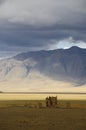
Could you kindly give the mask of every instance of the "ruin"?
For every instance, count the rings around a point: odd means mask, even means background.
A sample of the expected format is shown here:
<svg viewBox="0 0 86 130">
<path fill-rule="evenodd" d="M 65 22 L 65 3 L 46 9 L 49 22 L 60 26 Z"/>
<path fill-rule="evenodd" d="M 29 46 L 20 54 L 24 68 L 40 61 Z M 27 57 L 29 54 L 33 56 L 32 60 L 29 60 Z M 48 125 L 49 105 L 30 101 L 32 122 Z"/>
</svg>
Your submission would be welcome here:
<svg viewBox="0 0 86 130">
<path fill-rule="evenodd" d="M 55 97 L 52 96 L 51 98 L 50 96 L 46 98 L 46 107 L 52 107 L 56 108 L 57 106 L 57 96 Z"/>
</svg>

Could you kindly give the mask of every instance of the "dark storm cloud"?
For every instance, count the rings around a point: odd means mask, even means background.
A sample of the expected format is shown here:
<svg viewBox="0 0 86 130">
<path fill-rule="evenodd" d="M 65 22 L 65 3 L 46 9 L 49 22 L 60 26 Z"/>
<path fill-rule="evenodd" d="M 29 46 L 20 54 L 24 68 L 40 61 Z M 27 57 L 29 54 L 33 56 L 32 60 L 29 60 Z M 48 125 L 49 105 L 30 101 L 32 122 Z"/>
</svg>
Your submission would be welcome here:
<svg viewBox="0 0 86 130">
<path fill-rule="evenodd" d="M 6 50 L 16 50 L 17 48 L 22 51 L 23 50 L 25 50 L 21 48 L 25 48 L 26 51 L 27 46 L 29 51 L 29 48 L 42 49 L 46 49 L 50 46 L 52 45 L 52 47 L 55 43 L 58 44 L 58 42 L 64 39 L 71 37 L 77 41 L 83 41 L 85 44 L 86 40 L 86 9 L 85 4 L 86 6 L 86 0 L 63 0 L 35 0 L 37 1 L 31 0 L 5 0 L 4 2 L 1 0 L 0 3 L 0 46 L 1 50 L 2 48 Z M 75 44 L 77 43 L 76 41 Z"/>
</svg>

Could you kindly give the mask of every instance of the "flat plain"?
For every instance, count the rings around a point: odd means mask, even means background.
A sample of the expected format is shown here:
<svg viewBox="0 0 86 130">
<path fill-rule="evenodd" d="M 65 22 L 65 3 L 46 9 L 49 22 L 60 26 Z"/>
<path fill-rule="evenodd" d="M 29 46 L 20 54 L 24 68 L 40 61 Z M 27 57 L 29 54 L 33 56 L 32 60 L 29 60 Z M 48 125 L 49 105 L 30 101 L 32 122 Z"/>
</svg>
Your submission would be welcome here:
<svg viewBox="0 0 86 130">
<path fill-rule="evenodd" d="M 58 108 L 47 108 L 45 107 L 45 103 L 46 102 L 38 100 L 40 101 L 0 101 L 0 130 L 86 130 L 86 110 L 85 105 L 86 107 L 86 101 L 70 101 L 71 106 L 68 106 L 69 101 L 59 101 L 58 104 Z M 39 104 L 42 103 L 42 107 L 40 109 Z M 71 108 L 66 108 L 69 107 Z"/>
</svg>

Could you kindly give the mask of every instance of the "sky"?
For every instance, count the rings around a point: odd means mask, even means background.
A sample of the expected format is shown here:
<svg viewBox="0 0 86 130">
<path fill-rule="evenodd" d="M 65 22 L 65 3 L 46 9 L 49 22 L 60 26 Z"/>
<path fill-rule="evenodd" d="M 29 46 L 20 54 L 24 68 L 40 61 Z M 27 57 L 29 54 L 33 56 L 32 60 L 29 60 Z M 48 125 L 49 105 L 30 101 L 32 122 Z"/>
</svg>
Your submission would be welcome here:
<svg viewBox="0 0 86 130">
<path fill-rule="evenodd" d="M 75 45 L 84 48 L 86 48 L 86 0 L 0 0 L 0 59 L 3 58 L 14 55 L 18 53 L 26 51 L 45 50 L 51 50 L 60 48 L 64 48 L 65 49 Z"/>
</svg>

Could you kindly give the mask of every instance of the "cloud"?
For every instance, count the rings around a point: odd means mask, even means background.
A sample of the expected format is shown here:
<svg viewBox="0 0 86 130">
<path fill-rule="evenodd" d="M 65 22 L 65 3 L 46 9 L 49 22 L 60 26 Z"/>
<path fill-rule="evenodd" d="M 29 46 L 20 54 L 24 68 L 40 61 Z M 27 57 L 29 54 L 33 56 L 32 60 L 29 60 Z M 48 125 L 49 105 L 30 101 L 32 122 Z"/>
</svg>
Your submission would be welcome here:
<svg viewBox="0 0 86 130">
<path fill-rule="evenodd" d="M 4 0 L 0 0 L 0 5 L 4 3 L 6 1 Z"/>
<path fill-rule="evenodd" d="M 86 42 L 78 40 L 73 39 L 71 36 L 70 37 L 57 41 L 53 40 L 52 43 L 54 43 L 50 45 L 48 49 L 50 50 L 63 48 L 66 49 L 67 49 L 73 46 L 77 46 L 81 48 L 86 48 Z"/>
<path fill-rule="evenodd" d="M 85 0 L 63 0 L 53 0 L 55 1 L 49 0 L 35 0 L 37 1 L 31 0 L 5 0 L 0 8 L 0 18 L 1 20 L 5 20 L 10 23 L 15 23 L 24 24 L 26 25 L 38 27 L 49 26 L 58 24 L 59 25 L 63 25 L 79 24 L 77 25 L 78 27 L 80 23 L 84 23 L 83 22 L 86 11 L 85 6 Z"/>
<path fill-rule="evenodd" d="M 85 4 L 86 6 L 86 0 L 60 0 L 35 0 L 37 1 L 31 0 L 0 0 L 0 50 L 19 51 L 26 50 L 33 50 L 46 49 L 52 46 L 53 48 L 54 42 L 52 41 L 56 41 L 57 44 L 59 41 L 63 41 L 71 36 L 73 39 L 77 41 L 81 41 L 82 46 L 82 42 L 86 44 L 86 9 Z M 59 43 L 63 45 L 64 48 L 64 43 Z M 68 43 L 72 45 L 71 41 Z M 74 45 L 75 44 L 77 43 L 74 41 Z"/>
</svg>

